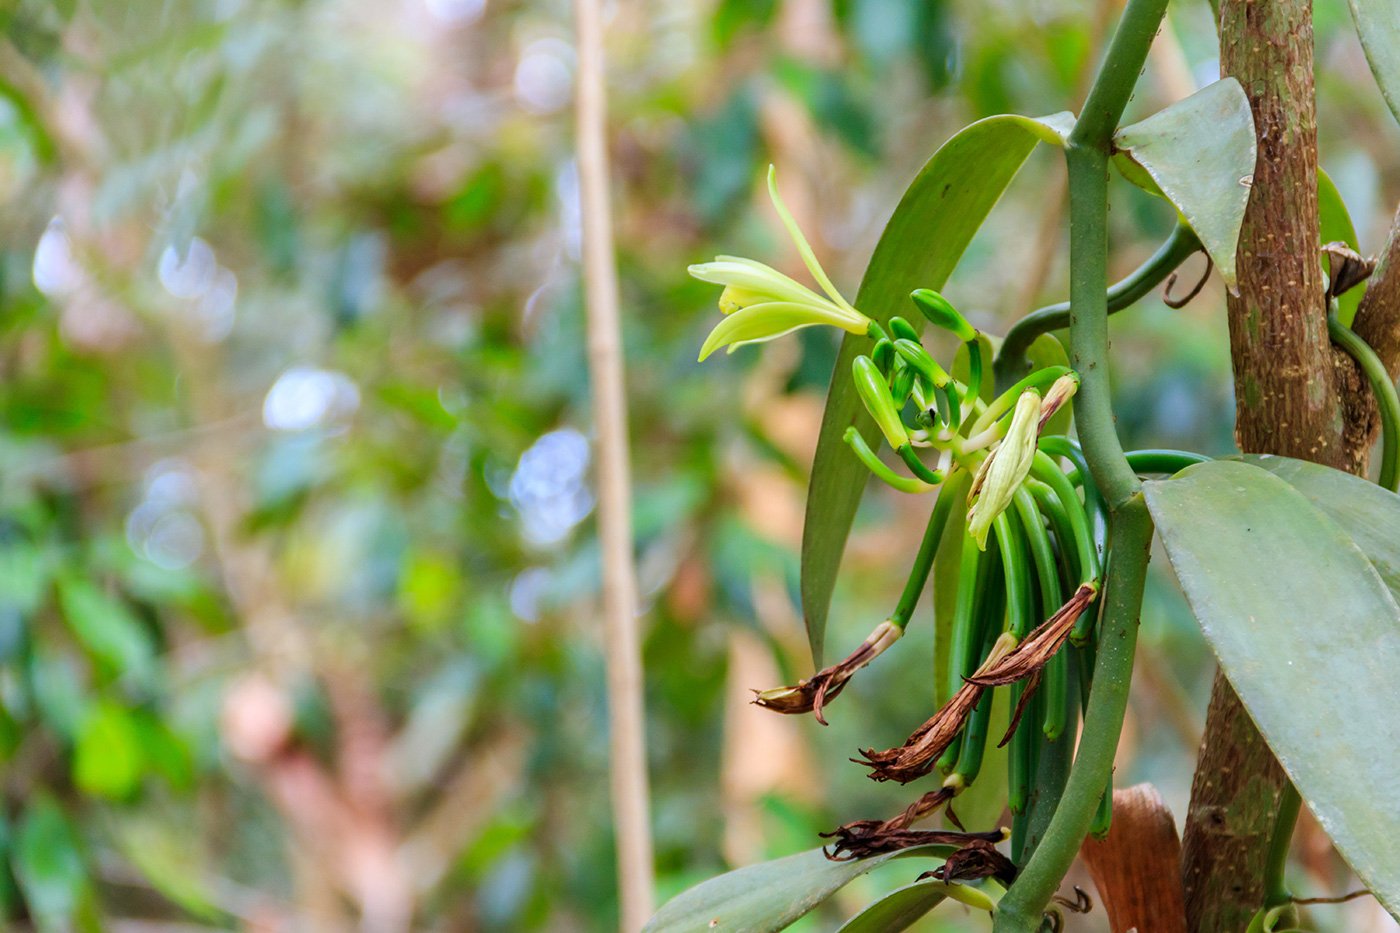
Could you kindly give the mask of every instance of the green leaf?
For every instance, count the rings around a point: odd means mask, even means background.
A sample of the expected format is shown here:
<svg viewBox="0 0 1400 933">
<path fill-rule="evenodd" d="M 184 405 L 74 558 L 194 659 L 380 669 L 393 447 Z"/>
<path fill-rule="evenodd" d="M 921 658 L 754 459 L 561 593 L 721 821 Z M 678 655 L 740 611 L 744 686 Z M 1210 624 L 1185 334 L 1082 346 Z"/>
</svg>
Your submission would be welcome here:
<svg viewBox="0 0 1400 933">
<path fill-rule="evenodd" d="M 1358 545 L 1293 486 L 1257 465 L 1235 461 L 1216 461 L 1192 466 L 1173 479 L 1143 484 L 1147 502 L 1184 592 L 1228 679 L 1304 800 L 1358 876 L 1392 914 L 1400 910 L 1400 797 L 1388 792 L 1400 767 L 1400 709 L 1389 702 L 1400 665 L 1400 608 Z"/>
<path fill-rule="evenodd" d="M 855 307 L 884 324 L 895 314 L 920 319 L 907 311 L 908 295 L 918 287 L 941 289 L 979 227 L 1031 151 L 1041 141 L 1062 145 L 1073 121 L 1069 113 L 1038 119 L 1012 115 L 993 116 L 968 126 L 947 141 L 922 168 L 902 197 L 876 246 L 856 297 Z M 868 337 L 847 335 L 843 342 L 835 365 L 812 469 L 802 544 L 801 595 L 808 636 L 815 664 L 821 667 L 827 614 L 845 543 L 865 485 L 864 469 L 841 441 L 845 429 L 853 423 L 873 448 L 881 442 L 873 423 L 860 405 L 848 375 L 855 357 L 872 346 Z"/>
<path fill-rule="evenodd" d="M 1364 51 L 1374 76 L 1393 115 L 1400 121 L 1400 6 L 1392 0 L 1348 0 Z"/>
<path fill-rule="evenodd" d="M 59 805 L 46 793 L 41 793 L 30 800 L 17 830 L 12 857 L 12 865 L 30 911 L 40 930 L 71 929 L 72 920 L 78 912 L 87 893 L 87 876 L 76 831 Z"/>
<path fill-rule="evenodd" d="M 117 800 L 128 798 L 140 784 L 143 764 L 140 737 L 129 712 L 117 705 L 105 701 L 91 710 L 79 732 L 74 754 L 73 779 L 78 788 L 87 794 Z"/>
<path fill-rule="evenodd" d="M 1365 555 L 1400 604 L 1400 539 L 1395 532 L 1400 526 L 1400 496 L 1360 477 L 1328 467 L 1291 458 L 1269 455 L 1246 455 L 1241 460 L 1266 470 L 1283 480 L 1300 492 L 1320 511 L 1339 527 Z"/>
<path fill-rule="evenodd" d="M 1335 185 L 1325 171 L 1318 169 L 1318 197 L 1320 232 L 1320 245 L 1335 242 L 1344 242 L 1353 249 L 1359 251 L 1359 240 L 1345 203 Z M 1364 281 L 1337 298 L 1338 316 L 1342 323 L 1350 327 L 1366 289 Z M 1327 263 L 1324 256 L 1322 268 L 1327 269 Z"/>
<path fill-rule="evenodd" d="M 1256 159 L 1256 143 L 1250 104 L 1236 79 L 1225 78 L 1153 115 L 1118 132 L 1113 141 L 1121 153 L 1115 158 L 1126 178 L 1171 202 L 1197 235 L 1229 288 L 1236 287 L 1235 256 Z M 1146 185 L 1141 173 L 1149 175 L 1154 185 Z"/>
<path fill-rule="evenodd" d="M 916 856 L 945 858 L 954 851 L 954 847 L 933 845 L 916 847 L 859 860 L 830 861 L 817 849 L 732 871 L 704 882 L 672 899 L 657 912 L 644 928 L 643 933 L 709 933 L 718 929 L 730 933 L 772 933 L 783 929 L 819 905 L 844 885 L 893 858 Z"/>
<path fill-rule="evenodd" d="M 930 879 L 918 882 L 896 889 L 868 906 L 842 926 L 837 933 L 901 933 L 947 898 L 947 884 Z"/>
</svg>

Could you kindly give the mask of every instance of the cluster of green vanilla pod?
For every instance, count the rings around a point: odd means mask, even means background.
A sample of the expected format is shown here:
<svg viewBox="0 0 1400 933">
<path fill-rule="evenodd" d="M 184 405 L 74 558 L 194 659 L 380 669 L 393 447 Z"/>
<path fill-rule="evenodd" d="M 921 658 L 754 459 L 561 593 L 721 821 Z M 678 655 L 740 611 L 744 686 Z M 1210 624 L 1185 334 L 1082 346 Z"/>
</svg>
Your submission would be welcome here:
<svg viewBox="0 0 1400 933">
<path fill-rule="evenodd" d="M 726 317 L 706 340 L 701 359 L 719 347 L 768 340 L 808 325 L 829 324 L 875 339 L 870 354 L 856 357 L 851 373 L 859 398 L 910 475 L 887 466 L 853 426 L 844 439 L 865 466 L 888 485 L 906 493 L 940 492 L 896 610 L 847 658 L 794 685 L 758 692 L 756 704 L 781 713 L 811 713 L 824 724 L 824 710 L 856 673 L 901 638 L 918 602 L 949 520 L 962 526 L 959 573 L 944 704 L 900 747 L 861 752 L 873 780 L 908 783 L 939 771 L 943 782 L 894 818 L 845 824 L 833 833 L 832 858 L 860 857 L 928 841 L 911 825 L 944 807 L 956 823 L 949 802 L 977 779 L 989 740 L 1008 745 L 1008 804 L 1013 816 L 1012 855 L 1019 862 L 1039 760 L 1052 747 L 1073 741 L 1074 725 L 1093 667 L 1092 631 L 1099 588 L 1104 512 L 1078 446 L 1067 437 L 1042 435 L 1043 428 L 1078 387 L 1078 375 L 1062 365 L 1036 370 L 988 403 L 981 398 L 984 365 L 981 336 L 942 295 L 924 288 L 913 293 L 913 304 L 926 320 L 961 339 L 968 355 L 969 379 L 959 382 L 927 353 L 910 321 L 894 316 L 886 329 L 855 308 L 836 291 L 780 199 L 770 169 L 769 186 L 775 207 L 825 298 L 761 263 L 727 256 L 691 268 L 692 275 L 725 287 L 719 304 Z M 984 865 L 988 874 L 1006 873 L 991 848 L 992 834 L 968 834 L 969 864 Z M 1015 711 L 1004 736 L 989 736 L 993 692 L 1006 689 Z M 1106 832 L 1112 795 L 1105 794 L 1096 832 Z"/>
</svg>

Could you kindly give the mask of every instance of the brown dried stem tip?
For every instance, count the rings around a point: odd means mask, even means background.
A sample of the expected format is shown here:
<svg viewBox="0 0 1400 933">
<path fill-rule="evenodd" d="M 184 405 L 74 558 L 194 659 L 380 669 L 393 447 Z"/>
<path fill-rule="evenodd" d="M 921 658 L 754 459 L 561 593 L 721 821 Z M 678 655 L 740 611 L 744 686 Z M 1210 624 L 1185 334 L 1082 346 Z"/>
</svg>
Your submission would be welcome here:
<svg viewBox="0 0 1400 933">
<path fill-rule="evenodd" d="M 936 714 L 913 733 L 903 746 L 882 751 L 862 750 L 863 761 L 856 761 L 871 768 L 872 780 L 908 783 L 930 772 L 939 757 L 959 734 L 985 689 L 1036 675 L 1067 639 L 1076 621 L 1098 595 L 1098 584 L 1083 583 L 1062 607 L 1018 644 L 1010 634 L 1002 635 L 983 664 Z"/>
<path fill-rule="evenodd" d="M 784 714 L 797 714 L 812 712 L 819 723 L 828 725 L 823 713 L 824 704 L 839 695 L 854 673 L 877 657 L 902 636 L 904 630 L 889 619 L 876 627 L 858 649 L 845 659 L 792 686 L 786 686 L 756 692 L 754 704 Z"/>
</svg>

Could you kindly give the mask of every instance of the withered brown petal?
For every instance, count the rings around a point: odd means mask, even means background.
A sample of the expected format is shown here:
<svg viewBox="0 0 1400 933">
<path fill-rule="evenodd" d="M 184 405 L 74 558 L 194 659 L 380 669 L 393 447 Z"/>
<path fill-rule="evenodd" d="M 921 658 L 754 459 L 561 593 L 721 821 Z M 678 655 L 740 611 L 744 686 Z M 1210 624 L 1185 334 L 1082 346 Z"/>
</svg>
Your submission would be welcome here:
<svg viewBox="0 0 1400 933">
<path fill-rule="evenodd" d="M 882 751 L 867 749 L 861 751 L 864 760 L 852 759 L 871 768 L 870 778 L 877 781 L 895 781 L 904 785 L 932 771 L 936 760 L 958 735 L 982 695 L 983 687 L 975 683 L 965 683 L 937 713 L 914 732 L 903 746 Z"/>
<path fill-rule="evenodd" d="M 843 827 L 832 833 L 822 836 L 838 838 L 824 853 L 830 861 L 844 861 L 929 844 L 956 845 L 988 845 L 1002 839 L 1002 832 L 996 831 L 969 833 L 946 830 L 894 830 L 878 833 L 860 834 L 842 832 L 847 828 Z"/>
<path fill-rule="evenodd" d="M 754 704 L 779 713 L 791 715 L 811 712 L 822 725 L 828 724 L 823 714 L 824 705 L 839 695 L 854 673 L 880 653 L 876 644 L 867 639 L 851 655 L 839 662 L 824 669 L 793 686 L 755 692 Z"/>
<path fill-rule="evenodd" d="M 1321 249 L 1327 257 L 1329 268 L 1329 281 L 1327 297 L 1332 298 L 1339 296 L 1369 278 L 1377 266 L 1376 260 L 1364 257 L 1353 250 L 1344 242 L 1337 241 L 1326 244 Z"/>
<path fill-rule="evenodd" d="M 1096 597 L 1098 590 L 1094 584 L 1085 583 L 1081 585 L 1064 605 L 1051 617 L 1035 629 L 1013 650 L 1000 659 L 987 665 L 968 678 L 969 682 L 984 687 L 999 686 L 1020 680 L 1041 669 L 1060 648 L 1071 632 L 1075 623 Z"/>
<path fill-rule="evenodd" d="M 992 877 L 1008 885 L 1014 881 L 1017 871 L 1013 861 L 994 847 L 994 842 L 1000 840 L 1000 833 L 994 838 L 983 837 L 970 840 L 946 860 L 942 866 L 920 875 L 919 880 L 930 877 L 945 882 L 966 881 Z"/>
<path fill-rule="evenodd" d="M 998 748 L 1006 746 L 1015 734 L 1024 713 L 1040 682 L 1041 676 L 1041 671 L 1035 671 L 1027 680 L 1019 700 L 1014 711 L 1007 729 L 998 744 Z"/>
</svg>

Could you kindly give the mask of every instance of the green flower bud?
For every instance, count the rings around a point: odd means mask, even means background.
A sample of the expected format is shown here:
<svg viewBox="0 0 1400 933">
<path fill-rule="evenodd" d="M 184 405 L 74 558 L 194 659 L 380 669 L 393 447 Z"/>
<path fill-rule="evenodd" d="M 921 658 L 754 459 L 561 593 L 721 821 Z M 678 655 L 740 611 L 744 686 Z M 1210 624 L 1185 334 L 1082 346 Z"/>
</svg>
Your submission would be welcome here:
<svg viewBox="0 0 1400 933">
<path fill-rule="evenodd" d="M 915 304 L 928 320 L 935 325 L 951 332 L 964 342 L 970 342 L 976 338 L 977 332 L 970 324 L 940 293 L 927 289 L 920 289 L 913 292 L 911 296 Z"/>
<path fill-rule="evenodd" d="M 889 330 L 895 339 L 907 339 L 917 343 L 919 340 L 919 332 L 905 318 L 898 316 L 893 316 L 889 322 Z"/>
<path fill-rule="evenodd" d="M 853 361 L 853 376 L 857 391 L 865 407 L 877 424 L 891 447 L 897 450 L 909 443 L 908 435 L 882 373 L 870 358 L 862 355 Z"/>
</svg>

